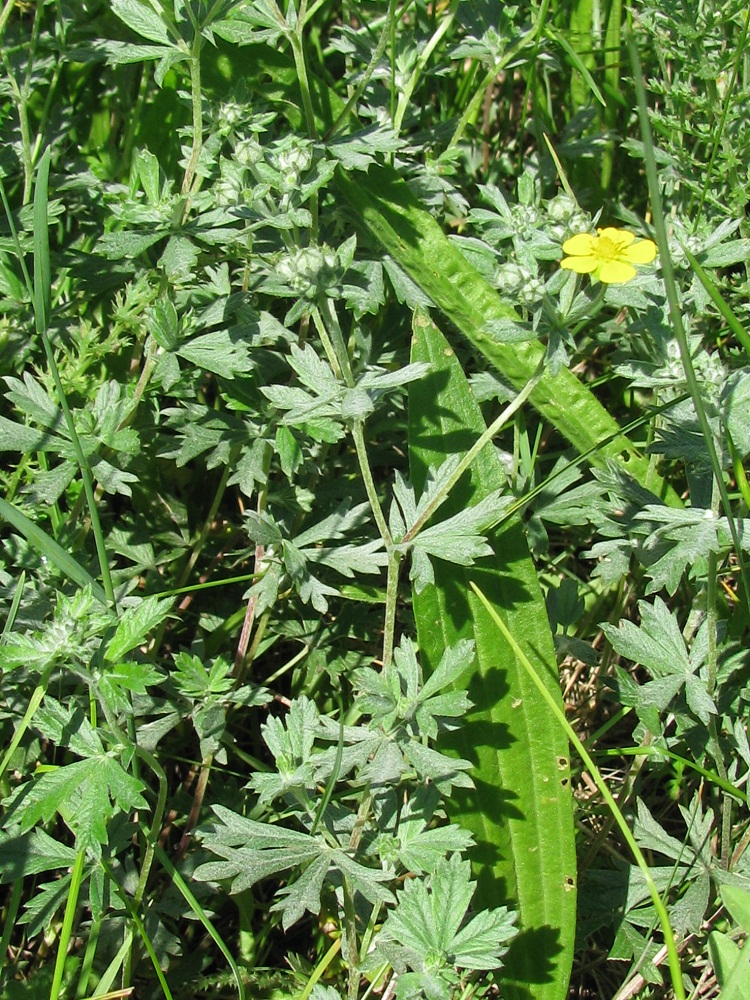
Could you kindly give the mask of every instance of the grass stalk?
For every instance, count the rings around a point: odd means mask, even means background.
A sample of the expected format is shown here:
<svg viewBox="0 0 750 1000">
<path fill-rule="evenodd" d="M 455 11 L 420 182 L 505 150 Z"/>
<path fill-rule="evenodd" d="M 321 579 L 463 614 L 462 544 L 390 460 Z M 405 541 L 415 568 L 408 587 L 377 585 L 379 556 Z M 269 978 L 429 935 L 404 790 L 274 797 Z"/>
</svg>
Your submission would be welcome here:
<svg viewBox="0 0 750 1000">
<path fill-rule="evenodd" d="M 505 639 L 542 696 L 584 763 L 611 812 L 642 874 L 661 924 L 667 949 L 671 981 L 677 1000 L 686 1000 L 682 979 L 681 966 L 668 913 L 656 886 L 647 863 L 622 813 L 594 761 L 548 690 L 537 674 L 525 653 L 491 604 L 479 588 L 471 581 L 471 587 L 482 602 Z"/>
<path fill-rule="evenodd" d="M 640 60 L 629 16 L 627 34 L 627 42 L 633 71 L 641 132 L 644 148 L 645 166 L 654 228 L 668 301 L 670 318 L 679 349 L 687 387 L 693 402 L 714 476 L 721 498 L 723 510 L 729 526 L 740 571 L 741 587 L 746 608 L 750 613 L 750 580 L 736 522 L 734 518 L 713 433 L 711 429 L 702 393 L 696 374 L 682 317 L 682 309 L 669 249 L 669 243 L 662 203 L 656 161 Z"/>
<path fill-rule="evenodd" d="M 60 1000 L 62 986 L 68 949 L 71 940 L 74 920 L 78 905 L 78 900 L 84 872 L 85 850 L 79 850 L 72 870 L 70 887 L 67 897 L 62 926 L 58 942 L 58 946 L 50 991 L 49 1000 Z"/>
</svg>

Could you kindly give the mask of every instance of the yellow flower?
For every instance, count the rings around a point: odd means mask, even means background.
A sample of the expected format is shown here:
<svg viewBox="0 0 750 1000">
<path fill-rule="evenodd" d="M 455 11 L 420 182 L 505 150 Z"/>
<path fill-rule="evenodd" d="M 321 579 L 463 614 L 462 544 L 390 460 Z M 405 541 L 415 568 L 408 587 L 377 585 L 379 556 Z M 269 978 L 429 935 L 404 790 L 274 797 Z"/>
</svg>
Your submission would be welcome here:
<svg viewBox="0 0 750 1000">
<path fill-rule="evenodd" d="M 632 232 L 609 227 L 597 230 L 597 237 L 587 233 L 576 234 L 564 242 L 563 251 L 569 255 L 562 260 L 560 266 L 580 274 L 590 274 L 604 283 L 622 283 L 632 280 L 636 275 L 636 269 L 633 265 L 650 263 L 655 259 L 657 252 L 656 244 L 650 239 L 637 240 Z"/>
</svg>

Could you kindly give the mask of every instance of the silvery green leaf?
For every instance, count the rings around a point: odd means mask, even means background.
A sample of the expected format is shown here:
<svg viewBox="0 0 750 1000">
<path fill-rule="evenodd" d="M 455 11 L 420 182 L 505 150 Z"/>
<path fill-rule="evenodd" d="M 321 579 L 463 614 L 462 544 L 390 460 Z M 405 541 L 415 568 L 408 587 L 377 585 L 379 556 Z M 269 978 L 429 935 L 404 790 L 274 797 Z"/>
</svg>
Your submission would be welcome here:
<svg viewBox="0 0 750 1000">
<path fill-rule="evenodd" d="M 349 501 L 343 501 L 332 514 L 327 516 L 296 536 L 294 540 L 295 545 L 300 549 L 315 545 L 319 543 L 345 537 L 347 533 L 360 529 L 369 520 L 369 505 L 365 503 L 358 504 L 350 508 Z"/>
<path fill-rule="evenodd" d="M 383 390 L 397 388 L 419 379 L 429 372 L 431 368 L 430 364 L 421 362 L 407 365 L 393 372 L 383 372 L 376 369 L 368 371 L 358 382 L 358 386 L 362 388 Z"/>
<path fill-rule="evenodd" d="M 308 558 L 312 562 L 318 562 L 335 570 L 347 578 L 351 578 L 358 574 L 378 574 L 382 568 L 386 566 L 388 561 L 387 553 L 383 549 L 383 539 L 375 539 L 369 542 L 358 545 L 347 545 L 336 548 L 330 548 L 310 549 Z"/>
<path fill-rule="evenodd" d="M 393 494 L 402 512 L 402 519 L 408 529 L 416 521 L 417 513 L 417 508 L 413 489 L 407 479 L 397 470 L 394 477 Z"/>
<path fill-rule="evenodd" d="M 494 909 L 480 911 L 454 936 L 452 950 L 453 964 L 458 968 L 481 970 L 495 969 L 502 965 L 501 958 L 508 949 L 508 944 L 517 933 L 515 925 L 516 914 L 508 911 L 506 906 Z"/>
<path fill-rule="evenodd" d="M 278 545 L 282 540 L 282 535 L 277 525 L 266 511 L 258 512 L 247 510 L 244 516 L 244 520 L 248 537 L 257 543 L 265 546 Z"/>
<path fill-rule="evenodd" d="M 309 834 L 297 831 L 279 824 L 268 824 L 249 819 L 221 805 L 216 804 L 211 807 L 219 820 L 219 825 L 211 828 L 204 836 L 204 841 L 212 845 L 219 844 L 227 848 L 238 847 L 249 844 L 255 849 L 276 848 L 302 848 L 309 845 L 313 839 Z"/>
<path fill-rule="evenodd" d="M 183 55 L 171 45 L 160 45 L 138 44 L 109 40 L 98 40 L 92 43 L 92 49 L 106 53 L 108 64 L 112 66 L 159 60 L 167 58 L 174 54 Z"/>
<path fill-rule="evenodd" d="M 104 753 L 104 747 L 100 737 L 82 711 L 69 706 L 64 706 L 48 694 L 34 715 L 33 726 L 47 739 L 59 746 L 67 746 L 80 757 L 94 757 Z"/>
<path fill-rule="evenodd" d="M 310 1000 L 343 1000 L 342 996 L 334 987 L 326 986 L 316 983 L 310 995 Z"/>
<path fill-rule="evenodd" d="M 62 454 L 69 450 L 68 442 L 46 430 L 40 430 L 15 422 L 0 415 L 0 451 L 18 451 L 26 453 L 32 453 L 36 451 L 51 451 L 58 454 Z"/>
<path fill-rule="evenodd" d="M 430 698 L 443 688 L 457 680 L 465 670 L 470 667 L 474 658 L 474 641 L 470 639 L 462 639 L 454 645 L 445 650 L 437 667 L 424 683 L 420 695 L 422 699 Z"/>
<path fill-rule="evenodd" d="M 451 956 L 454 967 L 473 969 L 497 968 L 510 940 L 517 933 L 513 926 L 515 915 L 508 914 L 505 908 L 482 912 L 465 924 L 466 913 L 475 887 L 470 878 L 470 864 L 453 853 L 450 858 L 440 861 L 431 876 L 411 879 L 399 894 L 399 905 L 390 912 L 381 932 L 384 938 L 396 941 L 419 958 L 420 972 L 439 956 Z"/>
<path fill-rule="evenodd" d="M 472 770 L 473 765 L 469 761 L 459 758 L 448 757 L 435 750 L 415 741 L 411 740 L 403 745 L 403 754 L 406 760 L 413 765 L 421 778 L 426 778 L 433 782 L 441 792 L 448 795 L 453 787 L 474 788 L 474 783 L 466 772 Z"/>
<path fill-rule="evenodd" d="M 233 379 L 236 375 L 248 372 L 253 368 L 246 343 L 234 337 L 228 330 L 219 330 L 195 337 L 179 346 L 176 352 L 182 357 L 207 371 L 212 372 L 227 379 Z"/>
<path fill-rule="evenodd" d="M 363 421 L 374 411 L 375 407 L 374 403 L 370 395 L 363 388 L 355 388 L 344 390 L 341 402 L 341 415 L 344 420 L 350 421 L 354 420 Z"/>
<path fill-rule="evenodd" d="M 137 34 L 153 42 L 168 44 L 174 44 L 174 40 L 170 35 L 165 22 L 166 18 L 162 19 L 148 0 L 112 0 L 111 9 L 121 20 Z"/>
<path fill-rule="evenodd" d="M 394 131 L 389 126 L 374 126 L 367 129 L 337 138 L 326 145 L 327 152 L 341 163 L 342 167 L 347 170 L 364 170 L 374 161 L 376 153 L 390 153 L 397 152 L 400 147 L 400 141 Z"/>
<path fill-rule="evenodd" d="M 434 584 L 435 580 L 434 571 L 432 564 L 429 557 L 426 552 L 418 547 L 413 547 L 411 554 L 411 566 L 409 578 L 413 581 L 416 592 L 421 593 L 428 586 Z"/>
<path fill-rule="evenodd" d="M 65 433 L 62 410 L 39 382 L 28 371 L 23 374 L 23 381 L 8 375 L 3 379 L 8 387 L 4 397 L 11 403 L 38 424 L 49 429 Z"/>
<path fill-rule="evenodd" d="M 641 798 L 637 799 L 637 817 L 634 824 L 634 834 L 639 846 L 656 852 L 670 859 L 687 864 L 693 859 L 694 853 L 691 847 L 666 832 L 662 826 L 655 820 L 652 814 Z"/>
<path fill-rule="evenodd" d="M 304 348 L 300 348 L 296 345 L 292 345 L 289 359 L 289 364 L 297 374 L 301 382 L 318 395 L 329 395 L 341 388 L 328 363 L 318 356 L 317 352 L 307 343 Z"/>
<path fill-rule="evenodd" d="M 308 912 L 317 915 L 321 908 L 321 892 L 331 860 L 324 854 L 313 860 L 297 879 L 276 890 L 274 904 L 270 907 L 271 912 L 281 912 L 283 929 L 287 930 Z"/>
<path fill-rule="evenodd" d="M 469 566 L 473 565 L 476 559 L 492 555 L 493 551 L 483 536 L 467 534 L 454 535 L 447 531 L 427 529 L 418 535 L 413 544 L 419 550 L 430 555 L 458 565 Z"/>
<path fill-rule="evenodd" d="M 106 233 L 99 237 L 92 251 L 111 260 L 130 259 L 137 257 L 161 239 L 167 234 L 166 230 L 156 230 L 144 233 L 130 232 L 118 232 Z"/>
<path fill-rule="evenodd" d="M 620 622 L 617 628 L 606 623 L 601 626 L 616 652 L 634 662 L 644 665 L 655 678 L 676 674 L 686 677 L 691 671 L 686 645 L 676 619 L 661 598 L 656 597 L 653 604 L 640 600 L 638 604 L 642 625 L 637 626 L 627 621 Z"/>
<path fill-rule="evenodd" d="M 353 887 L 372 903 L 389 904 L 395 901 L 392 892 L 381 884 L 391 879 L 391 874 L 379 868 L 369 868 L 357 862 L 342 850 L 334 849 L 331 853 L 331 861 L 342 874 L 348 877 Z"/>
<path fill-rule="evenodd" d="M 35 875 L 45 871 L 61 868 L 67 869 L 74 864 L 77 852 L 72 848 L 51 837 L 41 828 L 36 828 L 28 835 L 8 835 L 0 832 L 0 883 L 6 884 L 28 875 Z"/>
<path fill-rule="evenodd" d="M 209 862 L 199 865 L 193 874 L 194 878 L 203 881 L 216 881 L 231 880 L 231 892 L 235 894 L 241 893 L 263 879 L 312 862 L 325 850 L 324 846 L 308 836 L 305 845 L 260 849 L 254 848 L 227 848 L 204 837 L 205 846 L 213 853 L 225 859 L 221 861 Z"/>
</svg>

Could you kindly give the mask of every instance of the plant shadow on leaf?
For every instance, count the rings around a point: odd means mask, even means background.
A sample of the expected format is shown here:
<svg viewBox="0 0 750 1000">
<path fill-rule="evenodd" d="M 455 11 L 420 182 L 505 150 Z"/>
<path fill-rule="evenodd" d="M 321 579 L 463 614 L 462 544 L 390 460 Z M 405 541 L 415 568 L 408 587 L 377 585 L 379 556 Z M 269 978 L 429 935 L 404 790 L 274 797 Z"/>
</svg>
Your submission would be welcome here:
<svg viewBox="0 0 750 1000">
<path fill-rule="evenodd" d="M 508 989 L 512 984 L 514 1000 L 535 1000 L 537 993 L 529 988 L 529 984 L 538 985 L 554 982 L 555 971 L 551 958 L 561 953 L 563 949 L 561 944 L 559 931 L 548 926 L 523 929 L 512 941 L 504 959 L 504 965 L 509 966 L 515 965 L 517 955 L 523 964 L 524 974 L 523 981 L 503 977 L 503 986 L 506 995 L 510 995 Z M 532 965 L 527 959 L 530 955 L 538 956 Z"/>
</svg>

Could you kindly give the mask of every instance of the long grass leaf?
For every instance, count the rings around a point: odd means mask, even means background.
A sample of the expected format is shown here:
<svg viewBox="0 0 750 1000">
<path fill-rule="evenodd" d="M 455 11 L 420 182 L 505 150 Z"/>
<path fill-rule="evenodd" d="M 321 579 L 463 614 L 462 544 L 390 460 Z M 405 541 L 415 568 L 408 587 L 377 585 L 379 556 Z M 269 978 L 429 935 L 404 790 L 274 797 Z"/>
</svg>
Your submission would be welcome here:
<svg viewBox="0 0 750 1000">
<path fill-rule="evenodd" d="M 566 740 L 509 646 L 498 641 L 494 623 L 468 586 L 469 578 L 479 580 L 498 611 L 522 640 L 550 691 L 561 702 L 556 663 L 548 619 L 520 517 L 515 514 L 490 536 L 496 554 L 470 569 L 438 561 L 434 563 L 435 583 L 412 595 L 422 661 L 428 670 L 435 668 L 445 649 L 464 637 L 475 641 L 476 665 L 468 679 L 469 696 L 476 706 L 457 732 L 441 737 L 440 746 L 474 762 L 475 790 L 457 793 L 448 806 L 451 818 L 473 832 L 478 845 L 473 858 L 478 874 L 478 901 L 486 907 L 504 902 L 518 910 L 521 932 L 504 960 L 503 997 L 539 1000 L 561 1000 L 565 997 L 572 959 L 576 908 L 574 835 Z M 411 477 L 417 491 L 423 489 L 429 467 L 438 467 L 448 455 L 467 451 L 486 427 L 460 364 L 440 332 L 426 317 L 415 318 L 412 360 L 430 362 L 432 373 L 411 385 L 409 395 L 409 453 Z M 440 509 L 446 518 L 503 485 L 504 477 L 492 443 L 486 445 Z"/>
<path fill-rule="evenodd" d="M 669 243 L 661 197 L 658 174 L 639 53 L 630 26 L 627 35 L 629 53 L 633 71 L 640 125 L 644 151 L 644 159 L 655 234 L 660 256 L 671 322 L 678 345 L 687 388 L 691 396 L 723 508 L 729 527 L 739 568 L 745 606 L 750 611 L 750 577 L 746 564 L 738 528 L 735 520 L 713 434 L 694 366 L 683 320 L 681 302 L 669 249 Z"/>
<path fill-rule="evenodd" d="M 200 922 L 219 949 L 230 967 L 237 986 L 239 1000 L 244 1000 L 245 995 L 243 981 L 238 967 L 229 949 L 217 931 L 200 903 L 194 895 L 185 881 L 171 862 L 165 852 L 155 840 L 154 843 L 156 856 L 175 886 L 188 904 L 191 910 Z"/>
<path fill-rule="evenodd" d="M 52 563 L 67 577 L 81 587 L 90 586 L 93 596 L 104 605 L 108 605 L 106 594 L 100 584 L 65 550 L 46 532 L 19 510 L 4 499 L 0 497 L 0 516 L 14 526 L 30 543 L 35 550 L 46 560 Z"/>
<path fill-rule="evenodd" d="M 51 150 L 48 146 L 40 160 L 37 170 L 34 201 L 34 296 L 33 300 L 36 328 L 39 334 L 46 332 L 49 326 L 51 293 L 51 277 L 47 210 L 48 188 L 51 154 Z"/>
<path fill-rule="evenodd" d="M 519 390 L 534 376 L 544 356 L 544 347 L 537 342 L 506 343 L 498 339 L 490 332 L 493 321 L 519 320 L 514 308 L 501 300 L 494 288 L 473 268 L 411 192 L 403 179 L 390 167 L 372 165 L 366 175 L 358 174 L 356 179 L 341 172 L 337 174 L 337 186 L 361 220 L 395 260 L 501 375 Z M 592 393 L 570 370 L 564 369 L 554 376 L 546 372 L 531 393 L 531 403 L 581 452 L 589 452 L 591 464 L 605 466 L 610 459 L 620 465 L 642 485 L 675 506 L 681 505 L 676 493 L 654 471 L 648 459 L 639 452 Z"/>
<path fill-rule="evenodd" d="M 706 291 L 749 358 L 750 358 L 750 336 L 711 278 L 687 247 L 682 247 L 692 268 Z"/>
<path fill-rule="evenodd" d="M 511 645 L 519 661 L 556 718 L 557 722 L 577 751 L 607 804 L 642 874 L 658 916 L 664 935 L 673 990 L 678 1000 L 685 1000 L 680 962 L 669 917 L 645 859 L 618 805 L 590 755 L 566 718 L 564 713 L 520 645 L 490 601 L 479 587 L 473 581 L 471 586 L 486 608 L 505 640 Z"/>
</svg>

